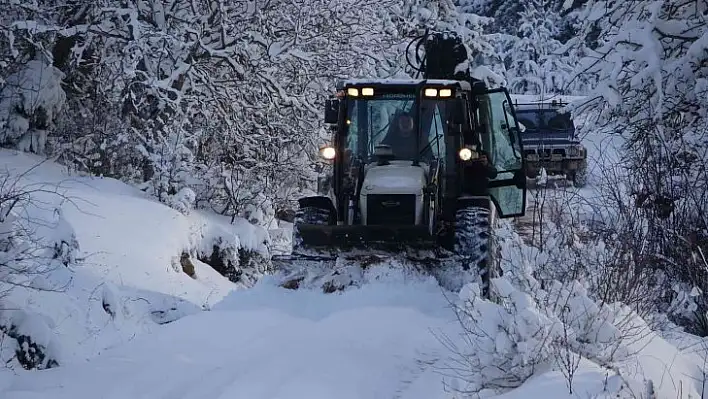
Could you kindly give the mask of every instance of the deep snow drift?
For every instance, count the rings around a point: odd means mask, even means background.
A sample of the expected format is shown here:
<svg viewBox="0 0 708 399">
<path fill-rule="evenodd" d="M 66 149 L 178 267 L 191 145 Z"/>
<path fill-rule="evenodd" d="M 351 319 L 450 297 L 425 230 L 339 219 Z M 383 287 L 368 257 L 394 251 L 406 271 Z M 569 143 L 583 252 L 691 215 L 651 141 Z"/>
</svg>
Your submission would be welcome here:
<svg viewBox="0 0 708 399">
<path fill-rule="evenodd" d="M 266 253 L 267 232 L 242 220 L 233 225 L 217 216 L 195 211 L 184 215 L 153 200 L 140 191 L 113 179 L 70 175 L 59 165 L 28 154 L 2 150 L 0 154 L 0 175 L 3 192 L 28 192 L 21 204 L 13 210 L 14 222 L 5 228 L 30 231 L 32 240 L 49 247 L 60 245 L 71 247 L 65 254 L 72 259 L 66 265 L 39 257 L 35 260 L 41 273 L 12 275 L 14 288 L 7 284 L 0 284 L 0 326 L 16 328 L 18 334 L 30 335 L 34 341 L 46 347 L 49 356 L 61 365 L 92 357 L 104 349 L 130 340 L 144 332 L 154 331 L 159 325 L 209 307 L 238 287 L 197 258 L 198 253 L 209 254 L 214 243 L 221 242 L 224 247 L 243 247 Z M 194 270 L 192 278 L 184 272 L 179 260 L 184 253 L 190 253 Z M 6 362 L 14 350 L 12 340 L 5 340 L 0 350 L 0 359 Z"/>
</svg>

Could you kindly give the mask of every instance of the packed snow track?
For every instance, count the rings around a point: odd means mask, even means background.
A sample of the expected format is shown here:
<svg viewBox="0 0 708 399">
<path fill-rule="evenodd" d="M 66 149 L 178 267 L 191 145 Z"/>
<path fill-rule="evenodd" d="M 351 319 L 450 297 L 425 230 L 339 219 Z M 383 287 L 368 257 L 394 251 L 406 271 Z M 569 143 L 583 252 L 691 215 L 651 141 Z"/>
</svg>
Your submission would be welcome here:
<svg viewBox="0 0 708 399">
<path fill-rule="evenodd" d="M 254 289 L 234 292 L 211 311 L 184 318 L 167 325 L 158 335 L 144 335 L 122 347 L 109 350 L 90 362 L 19 375 L 1 395 L 4 399 L 37 398 L 106 398 L 196 399 L 227 398 L 432 398 L 443 391 L 439 375 L 432 368 L 443 347 L 434 334 L 449 334 L 456 323 L 446 299 L 434 279 L 408 284 L 383 283 L 370 285 L 322 300 L 323 293 L 306 290 L 292 291 L 265 282 Z"/>
</svg>

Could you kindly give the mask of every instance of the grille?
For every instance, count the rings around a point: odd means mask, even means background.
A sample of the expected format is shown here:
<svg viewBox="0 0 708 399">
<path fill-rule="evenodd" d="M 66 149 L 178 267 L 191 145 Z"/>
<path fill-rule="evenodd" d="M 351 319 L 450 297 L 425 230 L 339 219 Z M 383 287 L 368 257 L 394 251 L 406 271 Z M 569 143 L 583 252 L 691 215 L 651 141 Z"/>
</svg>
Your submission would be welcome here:
<svg viewBox="0 0 708 399">
<path fill-rule="evenodd" d="M 367 196 L 367 225 L 415 225 L 415 214 L 416 196 L 413 194 L 371 194 Z"/>
</svg>

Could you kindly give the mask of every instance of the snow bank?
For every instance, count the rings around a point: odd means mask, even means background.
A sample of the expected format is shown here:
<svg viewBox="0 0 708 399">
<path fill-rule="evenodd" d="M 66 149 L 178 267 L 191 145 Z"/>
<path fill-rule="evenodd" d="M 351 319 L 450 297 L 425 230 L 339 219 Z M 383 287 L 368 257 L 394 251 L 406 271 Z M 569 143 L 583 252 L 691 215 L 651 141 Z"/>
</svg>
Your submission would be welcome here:
<svg viewBox="0 0 708 399">
<path fill-rule="evenodd" d="M 215 270 L 233 282 L 238 282 L 240 286 L 250 287 L 262 276 L 271 272 L 270 253 L 271 239 L 268 231 L 241 218 L 233 218 L 204 211 L 192 211 L 190 218 L 198 236 L 195 252 L 200 260 L 208 263 Z"/>
<path fill-rule="evenodd" d="M 701 397 L 706 367 L 692 354 L 684 352 L 652 330 L 645 321 L 625 305 L 600 303 L 591 297 L 584 285 L 577 281 L 536 280 L 533 271 L 547 259 L 536 249 L 525 245 L 506 222 L 500 230 L 504 276 L 493 280 L 494 301 L 480 299 L 477 284 L 469 284 L 460 292 L 461 316 L 465 329 L 472 338 L 465 344 L 458 345 L 459 353 L 455 358 L 464 370 L 450 383 L 467 392 L 476 392 L 483 396 L 515 389 L 504 397 L 527 397 L 544 390 L 546 396 L 552 392 L 562 395 L 578 395 L 582 397 L 642 397 L 650 392 L 657 397 Z"/>
<path fill-rule="evenodd" d="M 57 164 L 48 161 L 38 165 L 40 158 L 25 154 L 0 151 L 0 163 L 4 162 L 13 177 L 22 174 L 19 184 L 43 190 L 32 193 L 33 201 L 26 206 L 27 217 L 38 222 L 30 226 L 38 238 L 51 239 L 56 233 L 56 224 L 39 222 L 52 220 L 55 209 L 60 209 L 73 230 L 80 245 L 82 260 L 75 270 L 89 272 L 98 278 L 114 282 L 118 284 L 180 297 L 200 305 L 207 303 L 210 296 L 223 297 L 232 287 L 228 282 L 215 280 L 208 271 L 197 268 L 197 277 L 202 272 L 207 277 L 205 281 L 191 278 L 175 267 L 181 253 L 199 244 L 201 226 L 178 212 L 153 200 L 138 190 L 112 179 L 75 176 L 70 176 Z"/>
<path fill-rule="evenodd" d="M 197 258 L 200 253 L 210 254 L 214 245 L 234 249 L 237 261 L 241 248 L 267 256 L 269 242 L 267 232 L 240 219 L 233 224 L 227 219 L 197 211 L 186 216 L 150 198 L 142 192 L 113 179 L 69 175 L 64 167 L 32 155 L 0 150 L 0 175 L 10 176 L 3 189 L 11 183 L 28 191 L 28 196 L 3 225 L 11 225 L 26 233 L 26 245 L 39 248 L 32 253 L 34 260 L 23 271 L 12 276 L 12 289 L 6 284 L 0 286 L 0 325 L 15 336 L 27 336 L 44 348 L 47 358 L 63 365 L 87 359 L 112 346 L 124 343 L 143 333 L 156 331 L 157 327 L 209 307 L 243 284 L 234 284 Z M 13 356 L 14 350 L 4 344 L 3 361 Z"/>
</svg>

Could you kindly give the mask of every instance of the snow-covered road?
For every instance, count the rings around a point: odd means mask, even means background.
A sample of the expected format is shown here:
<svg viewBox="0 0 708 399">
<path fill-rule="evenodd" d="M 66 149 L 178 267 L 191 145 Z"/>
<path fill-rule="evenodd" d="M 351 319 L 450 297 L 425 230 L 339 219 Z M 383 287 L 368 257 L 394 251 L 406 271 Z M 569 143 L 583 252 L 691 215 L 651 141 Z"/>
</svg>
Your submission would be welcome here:
<svg viewBox="0 0 708 399">
<path fill-rule="evenodd" d="M 109 350 L 89 362 L 18 376 L 1 396 L 6 399 L 35 398 L 149 399 L 274 398 L 437 398 L 444 393 L 441 376 L 432 365 L 444 349 L 436 334 L 454 334 L 456 323 L 445 296 L 434 281 L 403 285 L 378 284 L 323 298 L 324 294 L 311 291 L 291 291 L 264 284 L 250 290 L 233 293 L 211 311 L 184 318 L 165 326 L 158 334 L 142 336 L 124 346 Z"/>
<path fill-rule="evenodd" d="M 62 365 L 54 369 L 19 373 L 0 384 L 0 398 L 7 399 L 388 399 L 457 399 L 448 384 L 464 389 L 463 383 L 450 377 L 451 351 L 442 341 L 450 337 L 456 344 L 461 330 L 449 303 L 456 298 L 442 291 L 434 279 L 405 282 L 393 275 L 388 279 L 336 294 L 326 294 L 312 290 L 294 291 L 280 288 L 268 278 L 252 289 L 233 292 L 211 310 L 182 318 L 151 334 L 144 334 L 127 343 L 107 350 L 89 361 Z M 530 379 L 521 387 L 501 396 L 505 398 L 545 397 L 554 399 L 576 397 L 610 398 L 618 387 L 607 390 L 607 370 L 582 358 L 570 397 L 561 371 L 547 370 Z M 0 370 L 0 383 L 6 375 L 10 372 Z M 460 348 L 470 350 L 464 343 Z"/>
</svg>

